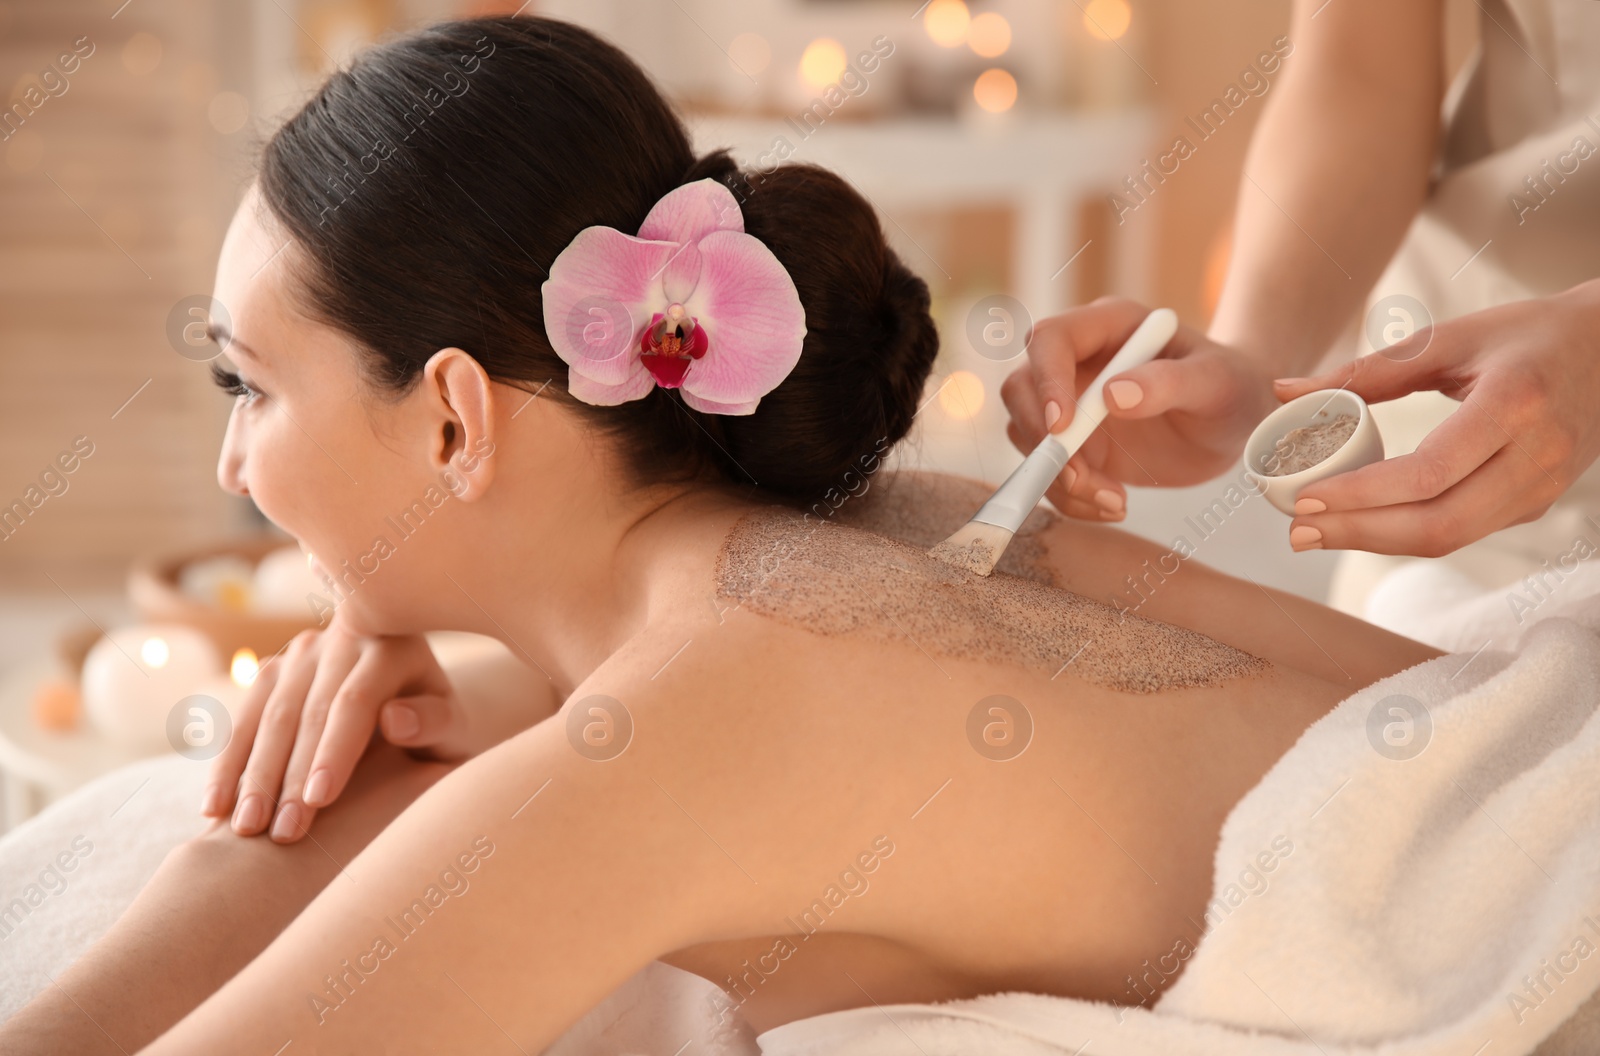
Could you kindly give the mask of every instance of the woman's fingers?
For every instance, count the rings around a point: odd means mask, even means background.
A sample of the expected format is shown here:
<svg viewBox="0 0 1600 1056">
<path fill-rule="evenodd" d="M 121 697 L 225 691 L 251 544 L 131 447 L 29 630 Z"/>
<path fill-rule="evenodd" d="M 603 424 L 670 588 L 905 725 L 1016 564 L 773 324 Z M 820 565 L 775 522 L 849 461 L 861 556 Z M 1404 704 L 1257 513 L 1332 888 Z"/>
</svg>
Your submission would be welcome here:
<svg viewBox="0 0 1600 1056">
<path fill-rule="evenodd" d="M 391 649 L 384 642 L 370 643 L 338 688 L 327 724 L 309 767 L 309 777 L 304 796 L 305 802 L 316 807 L 326 806 L 335 800 L 344 788 L 371 739 L 380 707 L 395 695 L 403 681 L 414 673 L 402 667 Z"/>
<path fill-rule="evenodd" d="M 202 815 L 225 818 L 233 809 L 240 780 L 245 768 L 265 704 L 283 668 L 283 656 L 281 652 L 261 666 L 256 677 L 242 695 L 235 714 L 231 715 L 231 733 L 223 749 L 212 761 L 206 787 L 202 795 Z"/>
<path fill-rule="evenodd" d="M 233 830 L 241 835 L 254 835 L 269 824 L 298 728 L 301 709 L 315 673 L 318 652 L 316 632 L 301 632 L 283 655 L 284 667 L 267 699 L 240 783 L 239 802 L 232 819 Z"/>
<path fill-rule="evenodd" d="M 395 647 L 401 656 L 401 667 L 410 673 L 404 685 L 385 702 L 380 710 L 379 723 L 384 736 L 392 743 L 409 748 L 431 750 L 423 754 L 433 758 L 448 759 L 462 758 L 465 754 L 459 747 L 470 735 L 468 719 L 449 677 L 439 665 L 427 640 L 420 635 L 396 641 Z"/>
<path fill-rule="evenodd" d="M 1304 488 L 1298 495 L 1296 509 L 1308 512 L 1356 510 L 1426 500 L 1439 496 L 1475 472 L 1511 440 L 1476 401 L 1469 399 L 1432 430 L 1411 453 L 1395 456 L 1349 472 L 1340 473 Z M 1527 463 L 1528 474 L 1537 476 L 1541 470 L 1530 459 Z"/>
<path fill-rule="evenodd" d="M 1099 460 L 1104 458 L 1107 438 L 1102 434 L 1097 433 L 1090 436 L 1082 448 L 1068 462 L 1061 473 L 1045 492 L 1045 496 L 1059 512 L 1072 517 L 1094 521 L 1119 520 L 1125 515 L 1126 495 L 1124 486 L 1100 467 Z M 1007 436 L 1020 451 L 1029 452 L 1044 438 L 1042 429 L 1026 435 L 1014 420 L 1007 425 Z"/>
<path fill-rule="evenodd" d="M 1019 406 L 1006 401 L 1015 418 L 1019 410 L 1028 412 L 1022 425 L 1044 431 L 1045 404 L 1053 401 L 1063 413 L 1048 428 L 1057 434 L 1069 425 L 1075 412 L 1077 395 L 1103 364 L 1103 360 L 1115 353 L 1149 313 L 1146 307 L 1125 299 L 1104 298 L 1089 305 L 1041 320 L 1031 331 L 1027 346 L 1028 363 L 1012 373 L 1025 375 L 1025 383 L 1017 386 L 1027 397 Z"/>
<path fill-rule="evenodd" d="M 1449 324 L 1436 328 L 1427 328 L 1378 352 L 1358 356 L 1332 369 L 1313 376 L 1275 379 L 1273 385 L 1274 395 L 1282 402 L 1322 389 L 1347 388 L 1369 403 L 1385 402 L 1416 391 L 1437 390 L 1459 400 L 1464 384 L 1453 376 L 1462 362 L 1471 358 L 1475 350 L 1471 343 L 1461 340 Z"/>
<path fill-rule="evenodd" d="M 1093 520 L 1120 520 L 1126 515 L 1126 493 L 1124 485 L 1095 464 L 1093 458 L 1087 456 L 1089 447 L 1105 445 L 1096 443 L 1096 437 L 1091 437 L 1081 452 L 1068 461 L 1067 471 L 1062 474 L 1064 487 L 1077 503 L 1091 511 L 1083 516 Z"/>
<path fill-rule="evenodd" d="M 1343 512 L 1329 511 L 1310 516 L 1298 516 L 1291 522 L 1291 540 L 1297 550 L 1307 548 L 1304 531 L 1297 540 L 1295 530 L 1307 525 L 1322 534 L 1313 544 L 1326 549 L 1359 549 L 1375 553 L 1440 557 L 1515 521 L 1530 506 L 1547 506 L 1560 491 L 1515 443 L 1507 443 L 1476 471 L 1435 498 Z"/>
<path fill-rule="evenodd" d="M 1001 382 L 1000 395 L 1009 415 L 1007 427 L 1008 436 L 1017 448 L 1025 452 L 1031 449 L 1045 433 L 1045 399 L 1039 395 L 1032 373 L 1024 366 L 1014 371 Z"/>
<path fill-rule="evenodd" d="M 294 744 L 283 772 L 281 789 L 277 796 L 277 807 L 268 833 L 275 842 L 292 842 L 304 834 L 311 824 L 315 809 L 304 800 L 304 786 L 330 721 L 330 713 L 337 714 L 342 687 L 363 656 L 362 640 L 339 631 L 331 631 L 323 636 L 314 674 L 301 706 Z"/>
<path fill-rule="evenodd" d="M 1113 416 L 1126 419 L 1152 418 L 1175 410 L 1205 413 L 1228 407 L 1235 401 L 1239 386 L 1238 378 L 1214 355 L 1201 354 L 1179 358 L 1158 358 L 1118 374 L 1108 380 L 1105 392 L 1108 411 Z"/>
</svg>

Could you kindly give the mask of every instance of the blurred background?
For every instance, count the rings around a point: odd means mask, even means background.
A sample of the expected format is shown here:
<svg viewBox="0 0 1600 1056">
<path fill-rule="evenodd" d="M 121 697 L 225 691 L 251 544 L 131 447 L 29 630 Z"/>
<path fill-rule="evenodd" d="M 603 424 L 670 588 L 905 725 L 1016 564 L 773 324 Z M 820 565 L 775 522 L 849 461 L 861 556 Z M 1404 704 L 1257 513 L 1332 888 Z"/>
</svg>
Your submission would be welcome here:
<svg viewBox="0 0 1600 1056">
<path fill-rule="evenodd" d="M 943 346 L 905 461 L 1000 482 L 1021 458 L 1005 438 L 999 382 L 1019 364 L 1027 322 L 1110 292 L 1175 308 L 1185 322 L 1204 328 L 1219 294 L 1243 156 L 1274 79 L 1202 136 L 1196 120 L 1288 31 L 1289 4 L 1277 0 L 637 0 L 235 0 L 226 4 L 190 0 L 2 0 L 0 13 L 0 427 L 0 510 L 25 500 L 31 511 L 0 531 L 0 762 L 10 821 L 27 814 L 61 782 L 80 781 L 101 766 L 65 687 L 40 697 L 42 663 L 76 671 L 100 634 L 199 604 L 246 609 L 253 591 L 294 595 L 292 571 L 265 585 L 234 557 L 185 575 L 157 556 L 215 551 L 269 530 L 251 503 L 220 491 L 214 473 L 230 401 L 213 388 L 203 363 L 182 354 L 188 299 L 209 294 L 216 254 L 261 142 L 335 68 L 365 44 L 436 18 L 523 11 L 573 20 L 611 39 L 637 59 L 678 103 L 703 150 L 729 145 L 749 167 L 804 160 L 840 170 L 876 204 L 895 248 L 930 284 Z M 1291 553 L 1285 516 L 1255 500 L 1202 527 L 1197 519 L 1239 479 L 1232 475 L 1192 489 L 1131 489 L 1126 528 L 1168 547 L 1184 536 L 1201 561 L 1322 600 L 1336 553 Z M 254 646 L 272 637 L 258 626 L 219 633 L 197 665 L 247 678 Z M 1451 0 L 1450 74 L 1477 43 L 1472 0 Z M 1182 135 L 1195 150 L 1159 182 L 1140 174 Z M 69 449 L 82 456 L 57 492 L 35 486 Z"/>
</svg>

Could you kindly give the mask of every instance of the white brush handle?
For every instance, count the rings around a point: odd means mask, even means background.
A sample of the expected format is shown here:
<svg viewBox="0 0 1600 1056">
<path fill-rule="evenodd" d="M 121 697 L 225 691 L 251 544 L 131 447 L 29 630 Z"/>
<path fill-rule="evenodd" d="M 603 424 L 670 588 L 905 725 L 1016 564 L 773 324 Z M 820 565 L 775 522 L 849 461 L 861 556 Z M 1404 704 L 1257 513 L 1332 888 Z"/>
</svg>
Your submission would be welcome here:
<svg viewBox="0 0 1600 1056">
<path fill-rule="evenodd" d="M 1160 307 L 1149 314 L 1078 399 L 1075 414 L 1068 426 L 1059 436 L 1048 433 L 971 520 L 998 526 L 1015 533 L 1071 458 L 1108 415 L 1103 391 L 1106 380 L 1114 375 L 1154 359 L 1176 333 L 1178 322 L 1174 310 Z"/>
</svg>

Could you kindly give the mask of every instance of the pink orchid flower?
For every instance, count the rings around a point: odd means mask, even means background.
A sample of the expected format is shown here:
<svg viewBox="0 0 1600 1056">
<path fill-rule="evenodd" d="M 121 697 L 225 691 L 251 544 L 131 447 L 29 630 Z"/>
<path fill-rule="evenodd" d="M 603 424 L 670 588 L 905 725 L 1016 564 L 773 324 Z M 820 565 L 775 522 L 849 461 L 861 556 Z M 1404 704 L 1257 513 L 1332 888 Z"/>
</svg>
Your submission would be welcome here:
<svg viewBox="0 0 1600 1056">
<path fill-rule="evenodd" d="M 705 179 L 673 189 L 649 211 L 636 238 L 604 225 L 584 228 L 554 261 L 542 288 L 545 327 L 554 349 L 569 366 L 568 391 L 587 402 L 608 407 L 644 397 L 655 386 L 680 389 L 685 404 L 704 413 L 752 414 L 764 394 L 775 388 L 797 363 L 806 331 L 803 308 L 791 277 L 766 245 L 744 231 L 742 215 L 731 191 L 717 180 Z"/>
</svg>

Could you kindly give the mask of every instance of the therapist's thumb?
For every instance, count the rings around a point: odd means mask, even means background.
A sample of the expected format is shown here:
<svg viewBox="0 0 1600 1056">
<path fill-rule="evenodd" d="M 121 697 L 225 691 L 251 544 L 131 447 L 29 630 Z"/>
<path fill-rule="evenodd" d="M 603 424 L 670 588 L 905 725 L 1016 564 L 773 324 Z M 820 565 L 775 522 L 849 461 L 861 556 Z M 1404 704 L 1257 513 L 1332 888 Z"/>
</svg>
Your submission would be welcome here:
<svg viewBox="0 0 1600 1056">
<path fill-rule="evenodd" d="M 1107 408 L 1113 417 L 1129 419 L 1150 418 L 1175 410 L 1203 413 L 1230 406 L 1240 381 L 1230 372 L 1219 368 L 1217 361 L 1208 356 L 1176 359 L 1156 359 L 1121 373 L 1108 380 L 1104 392 Z"/>
</svg>

